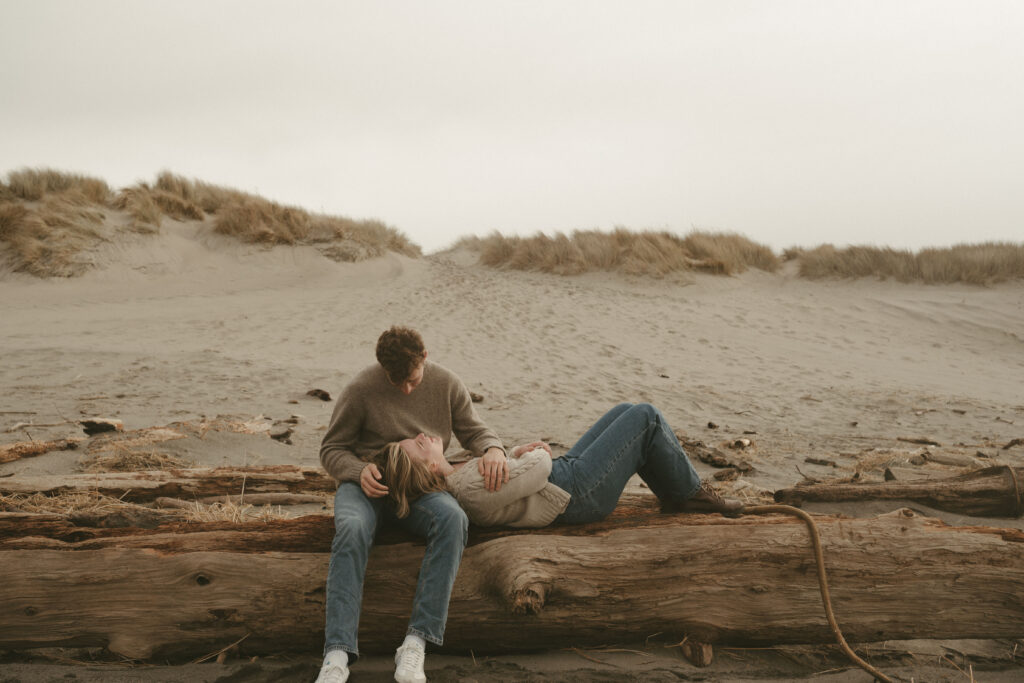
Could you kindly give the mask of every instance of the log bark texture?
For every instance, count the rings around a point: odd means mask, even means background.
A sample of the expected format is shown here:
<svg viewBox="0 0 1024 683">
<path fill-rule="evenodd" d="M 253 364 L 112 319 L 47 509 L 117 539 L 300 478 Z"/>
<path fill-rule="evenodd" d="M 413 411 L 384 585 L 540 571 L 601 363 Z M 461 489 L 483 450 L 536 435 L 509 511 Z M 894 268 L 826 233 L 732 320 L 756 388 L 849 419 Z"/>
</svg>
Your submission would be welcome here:
<svg viewBox="0 0 1024 683">
<path fill-rule="evenodd" d="M 882 483 L 823 483 L 804 485 L 776 491 L 774 497 L 777 502 L 798 506 L 807 501 L 828 502 L 874 500 L 897 500 L 918 502 L 938 509 L 972 516 L 991 517 L 1020 517 L 1024 509 L 1024 468 L 997 466 L 982 469 L 949 478 L 914 481 L 890 481 Z"/>
<path fill-rule="evenodd" d="M 456 651 L 505 652 L 634 641 L 657 633 L 709 643 L 759 644 L 832 642 L 823 611 L 807 531 L 801 521 L 787 517 L 725 519 L 708 515 L 657 515 L 658 522 L 636 526 L 555 527 L 541 532 L 477 538 L 465 552 L 450 607 L 445 646 Z M 64 646 L 104 646 L 129 658 L 203 655 L 247 636 L 240 646 L 242 654 L 321 650 L 329 537 L 321 519 L 276 528 L 296 530 L 298 536 L 268 552 L 264 524 L 240 530 L 140 534 L 67 543 L 49 537 L 8 538 L 0 552 L 0 649 Z M 918 638 L 1015 638 L 1024 635 L 1024 533 L 1015 530 L 950 527 L 905 511 L 872 519 L 819 518 L 835 612 L 849 642 Z M 421 543 L 376 544 L 370 558 L 361 621 L 360 650 L 391 651 L 405 631 L 423 551 Z M 264 538 L 244 551 L 241 536 Z"/>
</svg>

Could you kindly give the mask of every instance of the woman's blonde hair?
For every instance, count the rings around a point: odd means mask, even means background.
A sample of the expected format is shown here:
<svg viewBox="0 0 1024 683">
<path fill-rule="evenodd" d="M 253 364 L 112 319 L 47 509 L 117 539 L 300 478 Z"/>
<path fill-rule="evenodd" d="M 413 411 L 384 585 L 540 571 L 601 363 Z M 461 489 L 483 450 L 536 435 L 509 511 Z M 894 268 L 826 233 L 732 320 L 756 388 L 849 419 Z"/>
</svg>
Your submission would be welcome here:
<svg viewBox="0 0 1024 683">
<path fill-rule="evenodd" d="M 411 501 L 426 493 L 445 490 L 446 486 L 444 476 L 429 469 L 425 463 L 412 459 L 402 448 L 398 442 L 393 442 L 386 445 L 373 456 L 373 461 L 381 469 L 384 479 L 384 484 L 389 488 L 388 496 L 395 509 L 396 516 L 401 519 L 409 514 Z"/>
</svg>

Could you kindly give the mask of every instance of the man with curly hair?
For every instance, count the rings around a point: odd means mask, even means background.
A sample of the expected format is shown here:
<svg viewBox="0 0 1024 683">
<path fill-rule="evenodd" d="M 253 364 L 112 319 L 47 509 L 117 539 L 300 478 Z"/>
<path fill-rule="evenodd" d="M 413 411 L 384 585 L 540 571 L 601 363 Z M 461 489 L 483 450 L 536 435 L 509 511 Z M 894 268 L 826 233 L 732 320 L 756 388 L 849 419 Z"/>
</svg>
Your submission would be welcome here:
<svg viewBox="0 0 1024 683">
<path fill-rule="evenodd" d="M 408 515 L 399 520 L 385 502 L 389 490 L 379 467 L 369 460 L 388 443 L 421 433 L 441 438 L 446 449 L 454 433 L 462 447 L 482 456 L 478 466 L 488 489 L 497 491 L 510 477 L 506 453 L 498 437 L 476 415 L 468 389 L 453 372 L 427 359 L 427 352 L 420 334 L 411 328 L 395 326 L 380 334 L 376 348 L 377 362 L 358 373 L 341 393 L 321 446 L 320 459 L 327 472 L 339 482 L 334 509 L 336 531 L 332 546 L 326 591 L 325 661 L 317 683 L 344 683 L 349 676 L 348 665 L 358 658 L 357 635 L 367 558 L 382 516 L 427 539 L 427 546 L 419 575 L 407 637 L 396 653 L 396 681 L 406 683 L 426 681 L 423 668 L 426 641 L 441 646 L 451 591 L 467 539 L 468 517 L 447 491 L 432 491 L 412 501 Z"/>
</svg>

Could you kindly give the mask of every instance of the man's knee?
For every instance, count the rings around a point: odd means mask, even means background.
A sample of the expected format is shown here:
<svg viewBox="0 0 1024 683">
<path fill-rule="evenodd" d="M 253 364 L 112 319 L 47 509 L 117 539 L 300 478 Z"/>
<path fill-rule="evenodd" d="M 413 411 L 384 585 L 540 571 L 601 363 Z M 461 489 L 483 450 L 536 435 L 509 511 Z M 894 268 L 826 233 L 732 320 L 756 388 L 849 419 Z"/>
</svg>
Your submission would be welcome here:
<svg viewBox="0 0 1024 683">
<path fill-rule="evenodd" d="M 449 504 L 437 506 L 434 510 L 432 528 L 432 536 L 451 539 L 455 538 L 460 539 L 463 546 L 467 543 L 469 522 L 466 514 L 453 498 Z"/>
<path fill-rule="evenodd" d="M 335 506 L 334 515 L 335 527 L 334 546 L 352 544 L 368 547 L 372 544 L 377 524 L 376 512 L 360 490 L 354 490 L 347 484 L 342 484 L 345 489 L 340 488 L 335 497 Z"/>
<path fill-rule="evenodd" d="M 372 545 L 375 532 L 375 520 L 365 518 L 360 515 L 344 515 L 335 519 L 335 533 L 332 547 L 348 545 L 367 547 Z"/>
</svg>

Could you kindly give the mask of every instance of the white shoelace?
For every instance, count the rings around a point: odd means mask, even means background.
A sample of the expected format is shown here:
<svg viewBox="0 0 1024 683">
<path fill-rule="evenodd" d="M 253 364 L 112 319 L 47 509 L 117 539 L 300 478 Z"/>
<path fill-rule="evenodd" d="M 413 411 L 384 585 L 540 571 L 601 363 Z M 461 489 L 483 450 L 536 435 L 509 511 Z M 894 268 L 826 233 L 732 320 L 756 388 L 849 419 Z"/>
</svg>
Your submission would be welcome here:
<svg viewBox="0 0 1024 683">
<path fill-rule="evenodd" d="M 418 675 L 422 675 L 425 656 L 425 651 L 413 645 L 407 645 L 399 648 L 398 672 Z"/>
<path fill-rule="evenodd" d="M 331 665 L 323 668 L 318 679 L 318 683 L 346 683 L 347 679 L 347 672 L 345 668 L 337 665 Z"/>
</svg>

